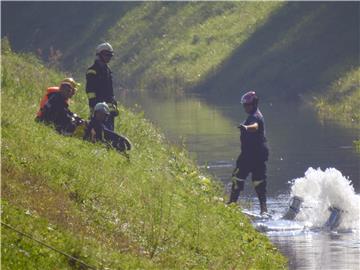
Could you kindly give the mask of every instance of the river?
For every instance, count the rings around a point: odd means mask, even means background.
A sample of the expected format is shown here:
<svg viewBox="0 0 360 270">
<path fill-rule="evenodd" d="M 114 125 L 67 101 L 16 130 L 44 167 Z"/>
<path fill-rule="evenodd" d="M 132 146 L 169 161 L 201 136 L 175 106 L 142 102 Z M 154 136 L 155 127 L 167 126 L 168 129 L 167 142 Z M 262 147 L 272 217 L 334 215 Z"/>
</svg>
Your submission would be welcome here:
<svg viewBox="0 0 360 270">
<path fill-rule="evenodd" d="M 327 121 L 319 121 L 314 112 L 309 106 L 298 102 L 275 102 L 265 101 L 260 104 L 260 108 L 265 118 L 267 137 L 270 150 L 270 156 L 268 164 L 268 208 L 273 217 L 270 222 L 277 222 L 277 228 L 264 231 L 270 239 L 289 260 L 289 269 L 360 269 L 360 236 L 358 227 L 345 231 L 326 231 L 312 228 L 307 225 L 296 224 L 295 228 L 281 222 L 278 218 L 285 212 L 289 205 L 291 187 L 294 179 L 302 177 L 309 167 L 322 169 L 335 168 L 340 171 L 345 178 L 352 181 L 355 193 L 360 194 L 360 183 L 359 157 L 355 152 L 352 146 L 352 142 L 359 137 L 360 130 L 356 128 L 343 128 L 335 123 Z M 144 112 L 146 117 L 163 131 L 167 138 L 173 143 L 185 146 L 196 161 L 201 169 L 210 173 L 224 183 L 225 190 L 229 188 L 230 178 L 237 157 L 240 151 L 239 131 L 236 127 L 246 116 L 238 100 L 227 100 L 210 98 L 197 94 L 190 94 L 174 97 L 164 97 L 160 95 L 155 95 L 123 92 L 119 98 L 123 104 Z M 241 202 L 245 202 L 250 211 L 258 211 L 258 203 L 250 181 L 245 183 L 245 191 L 241 198 Z M 358 207 L 352 215 L 359 216 Z"/>
</svg>

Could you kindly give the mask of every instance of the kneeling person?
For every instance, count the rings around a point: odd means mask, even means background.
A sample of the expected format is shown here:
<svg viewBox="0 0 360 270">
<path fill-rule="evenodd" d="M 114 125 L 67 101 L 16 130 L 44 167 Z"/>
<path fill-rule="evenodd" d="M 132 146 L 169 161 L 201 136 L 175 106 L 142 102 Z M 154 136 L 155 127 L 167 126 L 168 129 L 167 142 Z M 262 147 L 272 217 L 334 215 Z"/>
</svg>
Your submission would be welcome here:
<svg viewBox="0 0 360 270">
<path fill-rule="evenodd" d="M 94 112 L 90 122 L 87 127 L 85 132 L 84 139 L 95 143 L 98 142 L 102 142 L 112 147 L 121 152 L 125 152 L 131 150 L 131 144 L 129 140 L 125 137 L 118 134 L 112 131 L 105 126 L 105 123 L 110 114 L 110 110 L 108 105 L 104 102 L 96 104 L 94 108 Z"/>
</svg>

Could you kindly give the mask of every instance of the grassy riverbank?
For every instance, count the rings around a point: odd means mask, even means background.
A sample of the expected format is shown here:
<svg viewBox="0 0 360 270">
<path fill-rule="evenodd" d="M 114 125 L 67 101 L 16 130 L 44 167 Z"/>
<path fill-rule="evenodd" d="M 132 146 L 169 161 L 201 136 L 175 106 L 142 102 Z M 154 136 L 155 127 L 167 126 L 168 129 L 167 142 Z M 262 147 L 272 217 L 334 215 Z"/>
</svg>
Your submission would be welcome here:
<svg viewBox="0 0 360 270">
<path fill-rule="evenodd" d="M 332 84 L 330 88 L 325 95 L 321 96 L 320 98 L 316 99 L 315 104 L 319 112 L 320 116 L 324 119 L 335 120 L 342 123 L 342 125 L 347 126 L 356 125 L 354 126 L 360 127 L 360 68 L 354 68 Z"/>
<path fill-rule="evenodd" d="M 332 84 L 329 90 L 325 94 L 318 98 L 313 102 L 317 109 L 320 118 L 324 120 L 329 120 L 338 122 L 340 126 L 347 128 L 352 127 L 360 128 L 360 68 L 354 68 Z M 354 141 L 355 150 L 360 153 L 360 137 L 359 139 Z"/>
<path fill-rule="evenodd" d="M 36 51 L 40 52 L 42 57 L 49 62 L 54 62 L 54 56 L 50 49 L 58 50 L 59 56 L 56 60 L 63 67 L 78 72 L 83 75 L 84 67 L 91 63 L 94 53 L 94 48 L 100 40 L 107 40 L 112 44 L 116 52 L 112 64 L 117 80 L 126 87 L 156 91 L 171 92 L 181 91 L 198 83 L 220 67 L 238 47 L 242 45 L 275 13 L 285 4 L 280 2 L 194 2 L 156 2 L 122 3 L 118 2 L 101 4 L 91 3 L 82 4 L 74 3 L 41 4 L 35 3 L 5 3 L 4 24 L 4 33 L 9 35 L 10 40 L 15 43 L 16 50 Z M 57 9 L 63 11 L 61 15 L 55 15 L 47 23 L 47 27 L 40 27 L 44 19 L 43 15 L 57 13 Z M 79 25 L 74 25 L 71 15 L 78 17 Z M 21 23 L 14 18 L 19 14 L 23 15 Z M 13 31 L 19 34 L 12 36 Z M 65 33 L 68 39 L 62 38 Z"/>
<path fill-rule="evenodd" d="M 106 37 L 111 41 L 118 54 L 114 61 L 114 68 L 120 71 L 120 77 L 123 83 L 132 88 L 160 91 L 170 91 L 175 92 L 195 86 L 220 67 L 223 62 L 230 57 L 234 50 L 243 44 L 259 28 L 267 22 L 268 18 L 284 4 L 279 2 L 254 2 L 174 3 L 164 4 L 159 2 L 143 3 L 143 4 L 126 13 L 117 24 L 110 28 Z"/>
<path fill-rule="evenodd" d="M 3 10 L 3 34 L 8 35 L 17 51 L 29 51 L 36 52 L 51 65 L 58 65 L 77 74 L 83 78 L 86 67 L 92 63 L 96 44 L 104 40 L 111 42 L 116 52 L 111 63 L 117 88 L 121 85 L 130 89 L 140 89 L 170 93 L 193 90 L 230 96 L 235 99 L 246 89 L 255 89 L 263 98 L 298 99 L 308 94 L 314 96 L 327 95 L 327 90 L 338 81 L 341 76 L 344 78 L 358 68 L 359 46 L 358 16 L 359 2 L 221 2 L 204 3 L 198 2 L 146 2 L 130 3 L 126 2 L 90 3 L 16 3 L 5 2 Z M 46 14 L 53 14 L 51 21 L 44 18 Z M 77 23 L 70 19 L 77 16 Z M 22 20 L 17 19 L 20 13 Z"/>
<path fill-rule="evenodd" d="M 246 89 L 256 89 L 263 98 L 298 99 L 306 94 L 321 95 L 341 76 L 358 67 L 359 47 L 358 15 L 359 3 L 355 2 L 173 2 L 109 2 L 105 3 L 79 2 L 64 3 L 4 2 L 2 12 L 2 34 L 7 35 L 17 51 L 29 51 L 36 52 L 51 65 L 58 65 L 68 70 L 75 71 L 83 78 L 85 69 L 93 61 L 95 45 L 102 41 L 107 40 L 113 44 L 115 55 L 111 63 L 117 83 L 131 89 L 141 89 L 170 93 L 193 90 L 219 95 L 225 93 L 234 97 Z M 47 14 L 52 14 L 51 19 L 47 19 Z M 77 21 L 71 20 L 76 15 Z"/>
<path fill-rule="evenodd" d="M 7 46 L 3 46 L 2 61 L 2 221 L 84 261 L 101 269 L 284 269 L 286 261 L 266 237 L 255 231 L 248 220 L 235 208 L 225 206 L 222 200 L 222 190 L 216 183 L 200 173 L 194 162 L 189 159 L 185 150 L 169 145 L 164 137 L 148 121 L 122 107 L 117 124 L 118 130 L 132 140 L 134 147 L 129 160 L 115 151 L 105 149 L 100 145 L 94 145 L 75 138 L 60 136 L 50 128 L 33 122 L 39 101 L 47 86 L 58 84 L 64 75 L 48 69 L 32 56 L 14 54 Z M 2 269 L 83 269 L 71 260 L 15 233 L 2 226 Z M 70 107 L 83 117 L 87 117 L 86 98 L 82 87 Z"/>
</svg>

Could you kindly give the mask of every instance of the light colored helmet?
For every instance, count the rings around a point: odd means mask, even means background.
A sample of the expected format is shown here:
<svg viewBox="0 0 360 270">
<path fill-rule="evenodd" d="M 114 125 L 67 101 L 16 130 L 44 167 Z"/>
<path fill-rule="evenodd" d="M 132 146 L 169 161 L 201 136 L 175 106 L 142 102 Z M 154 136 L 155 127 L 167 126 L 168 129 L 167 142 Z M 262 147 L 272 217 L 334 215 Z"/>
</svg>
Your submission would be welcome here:
<svg viewBox="0 0 360 270">
<path fill-rule="evenodd" d="M 112 47 L 111 44 L 110 44 L 106 42 L 104 43 L 99 44 L 96 48 L 96 54 L 98 54 L 102 52 L 102 51 L 106 51 L 111 53 L 113 54 L 114 52 Z"/>
<path fill-rule="evenodd" d="M 63 79 L 60 85 L 62 85 L 66 84 L 71 86 L 71 88 L 75 90 L 76 91 L 77 91 L 79 86 L 80 86 L 80 83 L 77 83 L 73 78 L 69 77 L 64 79 Z"/>
<path fill-rule="evenodd" d="M 107 115 L 111 114 L 110 113 L 110 110 L 108 105 L 106 104 L 108 103 L 102 102 L 101 103 L 97 103 L 94 108 L 94 113 L 98 111 L 101 111 Z"/>
<path fill-rule="evenodd" d="M 242 104 L 252 104 L 256 106 L 257 106 L 258 102 L 258 98 L 255 92 L 256 91 L 250 91 L 246 93 L 242 96 L 241 101 Z"/>
</svg>

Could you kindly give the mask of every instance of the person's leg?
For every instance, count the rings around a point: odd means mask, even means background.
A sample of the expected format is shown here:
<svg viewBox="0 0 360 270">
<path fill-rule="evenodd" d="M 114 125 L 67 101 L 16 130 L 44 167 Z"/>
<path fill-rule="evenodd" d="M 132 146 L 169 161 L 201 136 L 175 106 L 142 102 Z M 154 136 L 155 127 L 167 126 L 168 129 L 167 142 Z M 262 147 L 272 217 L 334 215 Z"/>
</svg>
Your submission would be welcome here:
<svg viewBox="0 0 360 270">
<path fill-rule="evenodd" d="M 122 152 L 130 151 L 132 147 L 131 143 L 129 139 L 121 135 L 118 135 L 118 136 L 115 148 L 119 151 Z"/>
<path fill-rule="evenodd" d="M 245 179 L 240 179 L 235 176 L 233 176 L 232 179 L 232 186 L 230 196 L 228 203 L 228 204 L 235 203 L 236 203 L 239 197 L 240 193 L 240 192 L 244 190 L 244 183 Z"/>
<path fill-rule="evenodd" d="M 259 200 L 260 206 L 260 214 L 263 214 L 267 212 L 267 205 L 266 200 L 267 202 L 266 193 L 266 188 L 267 184 L 266 179 L 266 166 L 265 162 L 261 162 L 257 164 L 252 173 L 252 181 Z"/>
<path fill-rule="evenodd" d="M 110 115 L 109 115 L 104 123 L 104 124 L 109 130 L 114 131 L 114 116 Z"/>
<path fill-rule="evenodd" d="M 106 140 L 111 143 L 111 146 L 120 152 L 125 152 L 131 150 L 131 142 L 125 137 L 120 135 L 115 132 L 109 130 L 105 130 L 104 132 L 105 140 Z"/>
<path fill-rule="evenodd" d="M 237 168 L 233 171 L 232 178 L 232 186 L 230 196 L 228 203 L 228 204 L 232 203 L 236 203 L 239 197 L 240 193 L 240 192 L 244 190 L 244 182 L 249 173 L 248 167 L 245 161 L 239 157 L 237 163 Z"/>
<path fill-rule="evenodd" d="M 267 208 L 266 187 L 267 183 L 266 180 L 261 180 L 259 181 L 253 181 L 254 187 L 255 185 L 255 190 L 257 194 L 259 200 L 260 206 L 260 214 L 263 214 L 267 212 Z"/>
</svg>

